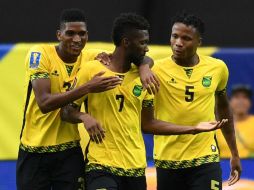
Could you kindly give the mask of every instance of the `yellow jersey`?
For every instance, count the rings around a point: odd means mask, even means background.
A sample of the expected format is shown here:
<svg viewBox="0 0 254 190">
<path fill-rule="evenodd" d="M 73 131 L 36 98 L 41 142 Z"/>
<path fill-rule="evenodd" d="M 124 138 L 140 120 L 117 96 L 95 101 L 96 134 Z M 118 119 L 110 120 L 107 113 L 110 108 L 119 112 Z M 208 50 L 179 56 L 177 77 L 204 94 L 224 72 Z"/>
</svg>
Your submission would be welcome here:
<svg viewBox="0 0 254 190">
<path fill-rule="evenodd" d="M 240 121 L 235 122 L 235 125 L 236 141 L 240 157 L 243 158 L 245 158 L 254 157 L 254 140 L 253 136 L 254 130 L 254 115 L 249 115 L 249 116 L 246 120 Z M 231 154 L 223 135 L 221 131 L 217 131 L 217 135 L 218 143 L 220 151 L 220 157 L 223 158 L 230 158 L 231 156 Z"/>
<path fill-rule="evenodd" d="M 192 67 L 183 67 L 178 65 L 169 57 L 156 62 L 153 70 L 158 77 L 161 85 L 159 93 L 155 97 L 154 103 L 155 109 L 155 115 L 156 119 L 165 121 L 180 125 L 194 126 L 201 122 L 215 120 L 215 91 L 225 91 L 228 78 L 228 69 L 223 61 L 207 56 L 199 55 L 199 63 Z M 208 132 L 195 135 L 190 134 L 186 135 L 160 136 L 156 135 L 154 137 L 154 157 L 156 167 L 176 169 L 192 167 L 211 162 L 219 162 L 218 150 L 215 138 L 215 132 Z"/>
<path fill-rule="evenodd" d="M 86 167 L 86 171 L 97 170 L 103 170 L 119 176 L 145 176 L 146 158 L 145 147 L 142 135 L 141 126 L 141 113 L 142 107 L 148 106 L 152 106 L 153 100 L 153 96 L 148 94 L 147 91 L 143 91 L 137 67 L 133 65 L 129 71 L 125 73 L 117 73 L 110 70 L 96 60 L 88 63 L 83 67 L 81 69 L 77 76 L 77 86 L 84 84 L 100 71 L 107 71 L 103 76 L 118 76 L 123 78 L 122 84 L 111 90 L 100 93 L 92 93 L 75 102 L 79 105 L 84 101 L 86 102 L 86 106 L 88 113 L 96 119 L 106 131 L 105 138 L 101 145 L 91 141 L 88 148 L 88 156 L 87 154 L 88 163 Z"/>
<path fill-rule="evenodd" d="M 26 151 L 31 152 L 43 153 L 46 152 L 55 152 L 60 151 L 77 146 L 79 146 L 79 141 L 80 139 L 78 129 L 69 123 L 61 121 L 60 114 L 60 108 L 45 114 L 42 113 L 36 101 L 31 81 L 40 78 L 50 79 L 51 85 L 51 93 L 53 94 L 65 92 L 71 86 L 72 82 L 81 66 L 83 64 L 89 60 L 93 60 L 96 54 L 94 50 L 91 52 L 87 51 L 83 51 L 78 58 L 76 62 L 71 64 L 65 63 L 61 60 L 57 53 L 54 45 L 43 44 L 41 45 L 37 45 L 31 48 L 27 55 L 25 65 L 26 70 L 25 87 L 25 96 L 23 124 L 21 134 L 21 143 L 20 148 Z"/>
</svg>

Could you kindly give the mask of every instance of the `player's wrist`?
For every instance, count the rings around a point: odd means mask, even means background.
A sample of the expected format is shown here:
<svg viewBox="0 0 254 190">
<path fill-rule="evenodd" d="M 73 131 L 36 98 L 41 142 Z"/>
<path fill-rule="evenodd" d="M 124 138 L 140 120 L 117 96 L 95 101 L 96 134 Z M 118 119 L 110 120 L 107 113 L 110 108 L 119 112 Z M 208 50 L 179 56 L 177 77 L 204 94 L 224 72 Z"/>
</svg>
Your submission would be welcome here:
<svg viewBox="0 0 254 190">
<path fill-rule="evenodd" d="M 240 159 L 239 153 L 238 152 L 235 152 L 231 153 L 232 160 L 233 159 Z"/>
<path fill-rule="evenodd" d="M 80 112 L 77 118 L 83 123 L 86 122 L 87 118 L 87 114 L 85 113 Z"/>
<path fill-rule="evenodd" d="M 179 134 L 193 134 L 194 135 L 198 133 L 198 131 L 197 126 L 185 126 L 180 132 L 179 130 Z"/>
<path fill-rule="evenodd" d="M 197 127 L 198 126 L 189 126 L 190 130 L 190 134 L 193 134 L 194 135 L 198 133 L 199 131 Z"/>
<path fill-rule="evenodd" d="M 83 85 L 82 88 L 82 94 L 85 95 L 89 93 L 91 93 L 91 87 L 89 83 L 87 83 Z"/>
</svg>

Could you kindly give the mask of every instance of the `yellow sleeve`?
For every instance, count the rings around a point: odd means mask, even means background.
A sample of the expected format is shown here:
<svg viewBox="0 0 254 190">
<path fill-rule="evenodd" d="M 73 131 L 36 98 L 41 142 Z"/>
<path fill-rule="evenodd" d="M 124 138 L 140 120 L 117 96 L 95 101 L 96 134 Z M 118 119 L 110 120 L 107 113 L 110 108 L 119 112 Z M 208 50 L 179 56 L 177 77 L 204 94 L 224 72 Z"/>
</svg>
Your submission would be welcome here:
<svg viewBox="0 0 254 190">
<path fill-rule="evenodd" d="M 158 68 L 155 60 L 153 67 L 151 69 L 152 72 L 156 73 Z"/>
<path fill-rule="evenodd" d="M 76 79 L 73 85 L 73 89 L 74 88 L 78 87 L 86 83 L 90 80 L 91 80 L 92 76 L 91 75 L 91 64 L 93 64 L 93 61 L 92 61 L 90 62 L 89 62 L 81 67 L 77 74 Z M 76 105 L 81 106 L 81 105 L 84 101 L 86 99 L 87 95 L 79 99 L 74 102 Z"/>
<path fill-rule="evenodd" d="M 154 105 L 154 95 L 150 94 L 146 91 L 146 94 L 144 98 L 142 103 L 142 107 L 153 107 Z"/>
<path fill-rule="evenodd" d="M 162 59 L 154 61 L 154 64 L 151 70 L 156 74 L 157 73 L 159 69 L 161 64 L 162 64 L 162 66 L 165 61 L 165 59 Z"/>
<path fill-rule="evenodd" d="M 47 57 L 46 53 L 43 48 L 37 45 L 37 46 L 32 47 L 29 51 L 26 57 L 26 69 L 31 81 L 35 79 L 42 78 L 49 78 L 49 62 L 46 57 Z"/>
<path fill-rule="evenodd" d="M 227 85 L 229 74 L 228 69 L 225 63 L 223 61 L 220 68 L 221 68 L 221 70 L 219 74 L 220 77 L 221 75 L 221 78 L 218 84 L 216 91 L 218 92 L 225 91 Z"/>
</svg>

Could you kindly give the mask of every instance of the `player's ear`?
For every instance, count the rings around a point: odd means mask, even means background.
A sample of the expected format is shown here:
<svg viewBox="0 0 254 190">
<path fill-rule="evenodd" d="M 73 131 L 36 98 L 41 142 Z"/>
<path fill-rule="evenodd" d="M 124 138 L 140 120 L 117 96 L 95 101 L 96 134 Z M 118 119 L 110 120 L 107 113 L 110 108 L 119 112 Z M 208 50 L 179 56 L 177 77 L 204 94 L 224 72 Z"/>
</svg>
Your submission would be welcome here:
<svg viewBox="0 0 254 190">
<path fill-rule="evenodd" d="M 124 47 L 128 47 L 129 45 L 129 39 L 127 38 L 123 38 L 122 40 L 122 44 Z"/>
<path fill-rule="evenodd" d="M 59 41 L 61 40 L 61 31 L 59 30 L 56 31 L 56 36 Z"/>
<path fill-rule="evenodd" d="M 199 46 L 203 45 L 202 44 L 202 37 L 200 37 L 199 40 Z"/>
</svg>

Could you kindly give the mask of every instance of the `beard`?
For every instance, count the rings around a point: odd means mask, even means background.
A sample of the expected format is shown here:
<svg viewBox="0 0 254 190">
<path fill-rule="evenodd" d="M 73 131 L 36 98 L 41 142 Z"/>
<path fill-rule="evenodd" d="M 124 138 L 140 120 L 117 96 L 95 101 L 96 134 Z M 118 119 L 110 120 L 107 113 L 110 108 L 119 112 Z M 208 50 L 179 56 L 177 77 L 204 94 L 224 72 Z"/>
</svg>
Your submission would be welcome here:
<svg viewBox="0 0 254 190">
<path fill-rule="evenodd" d="M 136 56 L 132 56 L 130 59 L 132 63 L 133 63 L 137 66 L 140 66 L 143 61 L 144 57 L 145 56 L 139 56 L 141 57 Z"/>
</svg>

